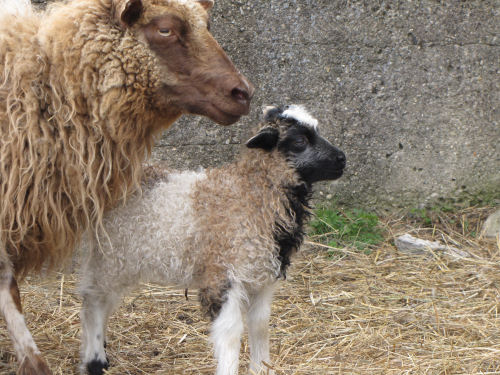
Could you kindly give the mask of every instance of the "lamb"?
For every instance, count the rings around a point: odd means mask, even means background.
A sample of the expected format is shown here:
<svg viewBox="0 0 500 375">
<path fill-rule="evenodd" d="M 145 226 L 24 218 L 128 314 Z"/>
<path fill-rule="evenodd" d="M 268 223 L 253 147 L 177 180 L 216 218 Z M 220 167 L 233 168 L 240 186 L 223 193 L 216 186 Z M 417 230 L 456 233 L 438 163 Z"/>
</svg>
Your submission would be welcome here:
<svg viewBox="0 0 500 375">
<path fill-rule="evenodd" d="M 230 125 L 247 113 L 254 89 L 237 70 L 208 31 L 208 11 L 213 5 L 213 0 L 75 0 L 51 6 L 47 12 L 40 13 L 31 8 L 29 0 L 0 0 L 0 310 L 5 319 L 20 365 L 19 374 L 51 374 L 24 322 L 17 281 L 31 271 L 39 271 L 59 266 L 68 258 L 86 230 L 96 231 L 101 225 L 104 212 L 139 188 L 143 161 L 158 134 L 184 113 L 203 115 L 223 125 Z"/>
<path fill-rule="evenodd" d="M 303 240 L 305 224 L 310 214 L 309 202 L 314 181 L 339 179 L 345 166 L 345 154 L 319 135 L 316 120 L 301 106 L 290 106 L 283 110 L 277 107 L 267 108 L 261 130 L 245 144 L 249 148 L 242 157 L 232 164 L 204 171 L 167 172 L 159 166 L 149 168 L 149 177 L 145 180 L 142 195 L 136 195 L 125 205 L 110 211 L 104 218 L 105 233 L 91 237 L 83 254 L 80 291 L 83 301 L 81 313 L 82 331 L 82 373 L 97 375 L 109 367 L 105 351 L 105 331 L 108 319 L 122 297 L 142 281 L 186 288 L 198 288 L 202 310 L 212 318 L 211 340 L 214 344 L 218 375 L 237 374 L 240 339 L 243 329 L 243 315 L 247 317 L 252 371 L 257 373 L 269 359 L 268 322 L 273 293 L 277 280 L 285 277 L 290 258 L 299 248 Z"/>
</svg>

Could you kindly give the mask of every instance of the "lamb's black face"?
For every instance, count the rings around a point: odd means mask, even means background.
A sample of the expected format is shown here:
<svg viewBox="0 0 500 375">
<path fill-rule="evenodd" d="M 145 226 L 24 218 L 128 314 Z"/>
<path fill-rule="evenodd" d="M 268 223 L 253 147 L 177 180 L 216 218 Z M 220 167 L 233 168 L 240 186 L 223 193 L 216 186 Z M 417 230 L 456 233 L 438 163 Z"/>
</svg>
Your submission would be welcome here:
<svg viewBox="0 0 500 375">
<path fill-rule="evenodd" d="M 246 143 L 248 148 L 259 148 L 270 151 L 277 147 L 294 165 L 301 178 L 309 184 L 324 180 L 334 180 L 342 176 L 346 163 L 345 154 L 339 149 L 334 146 L 327 140 L 319 135 L 317 127 L 317 120 L 313 118 L 301 106 L 291 106 L 283 110 L 274 106 L 265 112 L 265 121 L 271 125 L 264 128 L 255 136 Z"/>
<path fill-rule="evenodd" d="M 286 155 L 289 160 L 295 165 L 297 171 L 303 180 L 308 183 L 312 183 L 325 180 L 334 180 L 342 176 L 346 163 L 345 155 L 341 150 L 334 146 L 327 140 L 319 135 L 316 129 L 308 125 L 303 124 L 291 119 L 287 121 L 293 122 L 288 129 L 285 136 L 278 144 L 278 150 Z"/>
</svg>

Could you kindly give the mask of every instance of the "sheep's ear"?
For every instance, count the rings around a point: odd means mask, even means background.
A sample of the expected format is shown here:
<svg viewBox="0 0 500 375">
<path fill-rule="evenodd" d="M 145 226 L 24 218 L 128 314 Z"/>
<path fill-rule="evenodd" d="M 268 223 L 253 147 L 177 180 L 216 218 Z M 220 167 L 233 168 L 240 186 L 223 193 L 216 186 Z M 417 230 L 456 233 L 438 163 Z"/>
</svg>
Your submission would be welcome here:
<svg viewBox="0 0 500 375">
<path fill-rule="evenodd" d="M 133 26 L 139 19 L 143 11 L 143 5 L 142 0 L 123 0 L 115 2 L 115 16 L 119 23 L 124 26 L 129 27 Z"/>
<path fill-rule="evenodd" d="M 195 0 L 207 11 L 209 11 L 214 5 L 214 0 Z"/>
<path fill-rule="evenodd" d="M 279 132 L 277 129 L 268 127 L 263 129 L 256 135 L 246 142 L 246 146 L 249 148 L 260 148 L 266 151 L 271 151 L 277 145 L 279 136 Z"/>
</svg>

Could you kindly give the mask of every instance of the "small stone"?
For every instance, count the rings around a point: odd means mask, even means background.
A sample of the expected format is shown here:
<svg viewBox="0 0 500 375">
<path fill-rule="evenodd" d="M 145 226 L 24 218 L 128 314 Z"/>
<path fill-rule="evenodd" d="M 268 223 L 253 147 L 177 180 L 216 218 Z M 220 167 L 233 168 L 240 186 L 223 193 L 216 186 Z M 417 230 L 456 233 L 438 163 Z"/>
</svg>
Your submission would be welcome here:
<svg viewBox="0 0 500 375">
<path fill-rule="evenodd" d="M 419 254 L 428 253 L 429 249 L 434 250 L 439 249 L 442 245 L 437 241 L 430 241 L 417 238 L 414 237 L 409 234 L 405 234 L 395 239 L 395 244 L 398 250 L 405 253 L 410 254 Z"/>
<path fill-rule="evenodd" d="M 446 255 L 448 255 L 455 259 L 466 258 L 470 257 L 469 253 L 451 246 L 441 244 L 439 241 L 433 241 L 425 240 L 414 237 L 409 234 L 405 234 L 395 239 L 395 245 L 399 251 L 408 254 L 424 254 L 438 251 L 442 252 Z"/>
<path fill-rule="evenodd" d="M 484 224 L 482 233 L 482 237 L 489 238 L 496 238 L 500 236 L 500 209 L 499 209 L 488 217 Z"/>
</svg>

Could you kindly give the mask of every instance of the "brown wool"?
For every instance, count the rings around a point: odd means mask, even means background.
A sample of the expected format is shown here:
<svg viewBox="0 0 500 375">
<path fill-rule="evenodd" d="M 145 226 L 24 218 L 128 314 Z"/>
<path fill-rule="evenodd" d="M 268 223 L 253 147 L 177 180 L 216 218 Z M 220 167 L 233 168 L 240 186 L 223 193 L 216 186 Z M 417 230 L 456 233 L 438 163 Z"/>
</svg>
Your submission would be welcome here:
<svg viewBox="0 0 500 375">
<path fill-rule="evenodd" d="M 192 196 L 194 216 L 199 218 L 197 236 L 192 242 L 195 248 L 203 248 L 202 285 L 206 286 L 206 293 L 215 293 L 223 289 L 227 281 L 228 268 L 236 273 L 249 271 L 253 275 L 238 275 L 242 280 L 249 279 L 257 287 L 264 282 L 277 277 L 276 258 L 277 249 L 273 233 L 278 223 L 285 228 L 293 228 L 296 224 L 288 213 L 289 203 L 286 193 L 286 188 L 300 183 L 296 172 L 288 163 L 280 152 L 276 150 L 270 153 L 259 150 L 247 150 L 240 160 L 230 165 L 207 171 L 207 178 L 196 183 Z M 249 240 L 252 244 L 252 252 L 247 251 Z M 260 275 L 267 280 L 255 280 L 256 275 Z"/>
<path fill-rule="evenodd" d="M 4 20 L 0 24 L 0 203 L 0 242 L 6 246 L 0 252 L 7 252 L 18 276 L 24 276 L 28 272 L 60 265 L 72 252 L 86 228 L 94 230 L 100 227 L 104 211 L 138 188 L 142 172 L 141 163 L 151 148 L 156 134 L 177 119 L 179 112 L 151 111 L 151 99 L 159 72 L 146 48 L 120 33 L 118 28 L 109 21 L 110 0 L 89 0 L 54 6 L 48 12 Z"/>
</svg>

